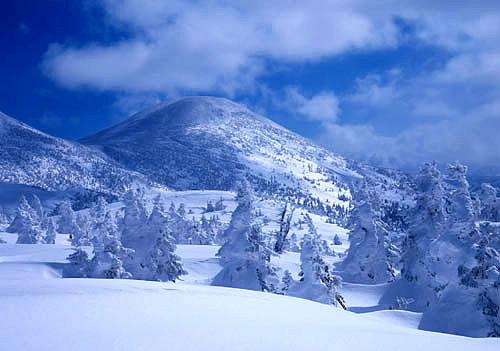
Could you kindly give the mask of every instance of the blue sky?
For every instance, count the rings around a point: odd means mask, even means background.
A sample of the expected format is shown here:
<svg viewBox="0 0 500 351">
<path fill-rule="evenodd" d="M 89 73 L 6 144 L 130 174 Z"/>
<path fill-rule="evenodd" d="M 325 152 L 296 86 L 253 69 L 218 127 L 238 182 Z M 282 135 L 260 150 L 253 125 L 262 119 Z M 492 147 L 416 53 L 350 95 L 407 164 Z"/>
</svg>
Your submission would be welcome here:
<svg viewBox="0 0 500 351">
<path fill-rule="evenodd" d="M 129 114 L 160 101 L 174 99 L 184 95 L 217 95 L 237 100 L 293 130 L 348 156 L 385 166 L 411 168 L 424 161 L 433 159 L 443 162 L 460 160 L 476 168 L 500 166 L 500 140 L 497 136 L 500 123 L 500 4 L 494 1 L 457 2 L 369 0 L 292 2 L 288 1 L 216 1 L 92 0 L 71 2 L 62 0 L 20 1 L 0 3 L 0 43 L 2 47 L 0 58 L 0 110 L 54 135 L 76 139 L 113 124 Z"/>
</svg>

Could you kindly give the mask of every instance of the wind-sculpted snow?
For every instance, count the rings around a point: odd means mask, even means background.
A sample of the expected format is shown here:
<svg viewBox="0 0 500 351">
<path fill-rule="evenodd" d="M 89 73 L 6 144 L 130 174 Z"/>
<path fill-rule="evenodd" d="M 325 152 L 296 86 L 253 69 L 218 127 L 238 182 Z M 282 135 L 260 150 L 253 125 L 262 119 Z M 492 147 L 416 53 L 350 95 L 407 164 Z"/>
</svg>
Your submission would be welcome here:
<svg viewBox="0 0 500 351">
<path fill-rule="evenodd" d="M 170 104 L 163 104 L 133 116 L 118 125 L 81 141 L 86 144 L 96 146 L 123 165 L 152 177 L 154 180 L 177 189 L 214 189 L 227 190 L 233 188 L 235 182 L 242 174 L 247 175 L 258 190 L 271 194 L 291 195 L 297 198 L 313 197 L 331 205 L 346 205 L 350 195 L 346 183 L 346 179 L 359 178 L 359 174 L 351 170 L 343 158 L 328 151 L 237 104 L 226 99 L 207 97 L 189 97 Z"/>
<path fill-rule="evenodd" d="M 91 149 L 79 144 L 50 136 L 24 124 L 0 112 L 0 181 L 8 183 L 15 183 L 35 186 L 47 190 L 87 189 L 105 193 L 121 193 L 134 182 L 142 182 L 144 177 L 129 171 L 120 166 L 101 152 Z"/>
</svg>

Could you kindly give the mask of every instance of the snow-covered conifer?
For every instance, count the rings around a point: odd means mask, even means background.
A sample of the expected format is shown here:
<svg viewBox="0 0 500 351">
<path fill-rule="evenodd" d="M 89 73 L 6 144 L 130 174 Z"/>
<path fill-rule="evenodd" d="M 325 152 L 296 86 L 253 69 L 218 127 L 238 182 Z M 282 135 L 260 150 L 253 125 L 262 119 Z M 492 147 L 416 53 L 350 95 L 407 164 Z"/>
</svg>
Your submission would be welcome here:
<svg viewBox="0 0 500 351">
<path fill-rule="evenodd" d="M 55 225 L 53 219 L 49 218 L 48 220 L 47 218 L 47 228 L 45 233 L 44 242 L 47 244 L 55 244 L 56 235 L 57 233 L 56 232 Z"/>
<path fill-rule="evenodd" d="M 43 230 L 37 213 L 29 204 L 24 196 L 22 196 L 14 219 L 10 226 L 7 229 L 8 232 L 18 232 L 17 244 L 34 244 L 43 243 Z"/>
<path fill-rule="evenodd" d="M 340 277 L 334 275 L 330 265 L 324 261 L 323 257 L 321 236 L 318 233 L 309 215 L 305 215 L 305 221 L 308 227 L 308 232 L 304 236 L 300 255 L 301 263 L 300 281 L 293 284 L 288 291 L 289 295 L 300 297 L 312 300 L 345 308 L 345 303 L 343 298 L 338 291 L 341 285 L 341 281 Z"/>
<path fill-rule="evenodd" d="M 342 263 L 342 269 L 344 278 L 350 282 L 363 283 L 379 283 L 392 281 L 396 274 L 396 264 L 398 257 L 397 249 L 389 241 L 388 237 L 389 233 L 387 228 L 369 202 L 365 200 L 357 204 L 351 215 L 351 222 L 353 227 L 349 235 L 350 245 L 347 256 Z"/>
<path fill-rule="evenodd" d="M 75 243 L 75 237 L 79 236 L 80 229 L 76 221 L 76 215 L 71 206 L 70 202 L 64 202 L 59 205 L 58 213 L 59 211 L 59 218 L 57 228 L 58 232 L 64 234 L 69 234 L 71 240 L 74 245 Z"/>
<path fill-rule="evenodd" d="M 248 181 L 244 180 L 240 185 L 237 194 L 238 205 L 233 214 L 230 224 L 224 234 L 226 241 L 217 254 L 220 258 L 220 262 L 223 267 L 222 271 L 213 279 L 213 285 L 233 287 L 255 290 L 263 290 L 270 291 L 276 288 L 276 275 L 274 270 L 270 263 L 270 251 L 265 245 L 263 241 L 260 226 L 255 219 L 254 196 L 252 190 Z"/>
<path fill-rule="evenodd" d="M 133 253 L 133 249 L 125 248 L 121 243 L 117 229 L 113 219 L 109 212 L 106 212 L 102 221 L 96 224 L 93 240 L 94 252 L 94 256 L 90 262 L 90 276 L 94 278 L 102 278 L 111 279 L 130 278 L 131 274 L 123 267 L 123 262 Z"/>
<path fill-rule="evenodd" d="M 121 234 L 121 239 L 124 246 L 136 249 L 136 254 L 140 254 L 141 247 L 145 246 L 141 242 L 145 240 L 144 236 L 147 235 L 145 226 L 147 226 L 148 216 L 145 206 L 143 192 L 130 190 L 125 196 L 123 201 L 124 203 L 124 215 L 120 224 Z"/>
<path fill-rule="evenodd" d="M 500 197 L 497 196 L 497 190 L 491 184 L 483 183 L 479 192 L 480 206 L 480 219 L 488 221 L 500 222 Z"/>
<path fill-rule="evenodd" d="M 171 230 L 168 224 L 167 219 L 160 210 L 159 206 L 155 205 L 149 218 L 149 234 L 154 241 L 145 258 L 141 265 L 143 272 L 143 279 L 163 281 L 174 281 L 182 275 L 187 274 L 182 266 L 180 257 L 175 254 L 176 245 L 171 234 Z"/>
<path fill-rule="evenodd" d="M 90 271 L 90 261 L 87 252 L 80 248 L 77 248 L 73 253 L 69 255 L 67 259 L 70 262 L 64 266 L 63 271 L 63 276 L 66 278 L 85 278 L 89 277 Z"/>
</svg>

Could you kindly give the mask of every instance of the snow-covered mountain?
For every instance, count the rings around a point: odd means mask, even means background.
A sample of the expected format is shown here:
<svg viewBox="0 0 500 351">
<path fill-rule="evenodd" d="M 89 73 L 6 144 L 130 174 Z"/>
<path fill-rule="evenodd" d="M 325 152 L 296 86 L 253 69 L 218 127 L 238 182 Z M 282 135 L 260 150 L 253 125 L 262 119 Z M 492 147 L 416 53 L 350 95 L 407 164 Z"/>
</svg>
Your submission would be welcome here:
<svg viewBox="0 0 500 351">
<path fill-rule="evenodd" d="M 274 194 L 289 195 L 300 199 L 311 198 L 318 199 L 324 204 L 344 204 L 351 196 L 346 184 L 351 180 L 361 177 L 358 173 L 349 168 L 345 159 L 327 150 L 230 100 L 212 97 L 188 97 L 169 104 L 162 104 L 134 115 L 117 125 L 82 140 L 84 144 L 95 146 L 126 167 L 142 173 L 161 183 L 176 189 L 231 189 L 240 174 L 245 174 L 259 190 Z"/>
<path fill-rule="evenodd" d="M 122 192 L 134 182 L 144 182 L 144 177 L 134 172 L 130 172 L 119 165 L 100 151 L 86 147 L 80 144 L 48 135 L 0 112 L 0 182 L 13 183 L 35 186 L 47 190 L 87 189 L 105 193 L 117 194 Z"/>
</svg>

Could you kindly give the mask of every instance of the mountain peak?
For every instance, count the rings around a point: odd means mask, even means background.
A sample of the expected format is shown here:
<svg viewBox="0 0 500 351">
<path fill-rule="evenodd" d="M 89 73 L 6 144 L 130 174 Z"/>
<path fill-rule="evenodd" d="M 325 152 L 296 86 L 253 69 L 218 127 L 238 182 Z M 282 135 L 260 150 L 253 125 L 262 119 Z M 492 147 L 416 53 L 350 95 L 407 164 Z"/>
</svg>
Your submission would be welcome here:
<svg viewBox="0 0 500 351">
<path fill-rule="evenodd" d="M 230 116 L 245 114 L 252 117 L 257 115 L 244 106 L 225 98 L 206 96 L 191 96 L 184 97 L 173 102 L 164 102 L 129 117 L 124 123 L 141 121 L 147 118 L 150 123 L 158 122 L 172 127 L 177 126 L 186 126 L 196 124 L 210 123 L 222 119 L 232 118 Z"/>
</svg>

